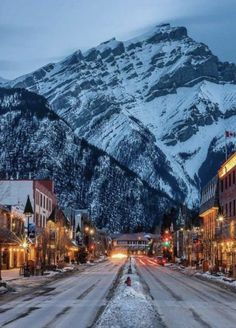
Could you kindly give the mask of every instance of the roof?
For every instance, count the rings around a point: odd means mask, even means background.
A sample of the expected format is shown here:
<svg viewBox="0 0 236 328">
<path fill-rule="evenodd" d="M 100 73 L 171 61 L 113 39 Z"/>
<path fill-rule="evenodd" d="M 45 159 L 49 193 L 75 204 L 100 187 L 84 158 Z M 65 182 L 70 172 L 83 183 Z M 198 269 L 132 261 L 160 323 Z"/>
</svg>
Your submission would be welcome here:
<svg viewBox="0 0 236 328">
<path fill-rule="evenodd" d="M 13 232 L 6 228 L 0 228 L 0 242 L 1 244 L 14 245 L 20 245 L 21 243 L 21 241 Z"/>
<path fill-rule="evenodd" d="M 70 222 L 69 221 L 62 210 L 60 208 L 56 207 L 54 207 L 50 215 L 47 220 L 49 221 L 53 221 L 54 222 L 59 221 L 61 220 L 65 226 L 70 226 Z"/>
</svg>

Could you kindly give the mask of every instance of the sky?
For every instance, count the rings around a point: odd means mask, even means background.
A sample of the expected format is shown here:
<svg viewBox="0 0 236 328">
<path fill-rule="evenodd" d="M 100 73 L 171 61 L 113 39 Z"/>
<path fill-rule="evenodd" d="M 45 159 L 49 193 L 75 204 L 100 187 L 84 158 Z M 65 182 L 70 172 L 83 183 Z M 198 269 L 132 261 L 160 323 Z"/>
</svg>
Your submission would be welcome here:
<svg viewBox="0 0 236 328">
<path fill-rule="evenodd" d="M 139 35 L 147 31 L 156 25 L 163 23 L 169 23 L 174 26 L 186 26 L 191 37 L 198 41 L 206 43 L 214 53 L 223 61 L 236 62 L 236 44 L 235 40 L 236 22 L 236 0 L 39 0 L 0 0 L 0 77 L 12 79 L 24 74 L 31 72 L 48 63 L 58 61 L 79 49 L 83 51 L 113 37 L 123 41 Z"/>
</svg>

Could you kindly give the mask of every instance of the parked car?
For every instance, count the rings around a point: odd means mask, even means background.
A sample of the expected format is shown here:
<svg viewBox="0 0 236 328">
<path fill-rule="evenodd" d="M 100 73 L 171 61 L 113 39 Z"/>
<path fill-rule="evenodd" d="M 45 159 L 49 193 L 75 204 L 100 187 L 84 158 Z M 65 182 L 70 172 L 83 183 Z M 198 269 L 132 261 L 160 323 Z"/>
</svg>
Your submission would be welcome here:
<svg viewBox="0 0 236 328">
<path fill-rule="evenodd" d="M 165 264 L 166 262 L 167 264 L 167 259 L 165 257 L 161 256 L 157 256 L 157 264 L 164 266 Z"/>
</svg>

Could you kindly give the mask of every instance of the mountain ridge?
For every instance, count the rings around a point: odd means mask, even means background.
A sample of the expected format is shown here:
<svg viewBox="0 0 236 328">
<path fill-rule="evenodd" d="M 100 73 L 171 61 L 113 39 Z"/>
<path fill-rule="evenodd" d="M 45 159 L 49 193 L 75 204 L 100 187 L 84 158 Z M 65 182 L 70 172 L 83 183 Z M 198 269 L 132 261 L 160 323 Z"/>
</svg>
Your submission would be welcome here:
<svg viewBox="0 0 236 328">
<path fill-rule="evenodd" d="M 143 35 L 124 42 L 111 39 L 85 52 L 77 51 L 56 64 L 49 64 L 34 72 L 10 82 L 9 87 L 23 87 L 43 95 L 47 98 L 53 110 L 69 124 L 80 138 L 84 138 L 90 143 L 103 150 L 134 172 L 154 189 L 162 189 L 172 198 L 191 206 L 199 202 L 199 192 L 202 184 L 206 183 L 206 177 L 202 169 L 204 162 L 211 154 L 219 152 L 217 162 L 220 163 L 224 146 L 223 130 L 233 128 L 235 122 L 236 94 L 236 68 L 234 64 L 220 62 L 212 53 L 206 45 L 190 38 L 185 27 L 171 27 L 168 23 L 157 27 Z M 215 145 L 212 149 L 212 139 L 216 139 Z"/>
</svg>

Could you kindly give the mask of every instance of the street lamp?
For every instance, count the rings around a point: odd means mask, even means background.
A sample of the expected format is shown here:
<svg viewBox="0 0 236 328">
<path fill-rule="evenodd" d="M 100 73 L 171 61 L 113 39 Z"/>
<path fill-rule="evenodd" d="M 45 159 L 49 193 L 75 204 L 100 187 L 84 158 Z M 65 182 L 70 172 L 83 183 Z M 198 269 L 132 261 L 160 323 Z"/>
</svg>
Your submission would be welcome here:
<svg viewBox="0 0 236 328">
<path fill-rule="evenodd" d="M 29 219 L 33 214 L 34 213 L 31 203 L 29 195 L 28 194 L 26 204 L 24 210 L 24 214 L 27 218 L 27 236 L 29 239 Z M 24 248 L 26 249 L 26 263 L 28 269 L 28 249 Z"/>
<path fill-rule="evenodd" d="M 27 235 L 29 238 L 29 219 L 34 213 L 31 203 L 29 195 L 28 194 L 26 204 L 24 210 L 24 214 L 27 218 Z"/>
<path fill-rule="evenodd" d="M 92 230 L 91 228 L 89 232 L 91 236 L 92 235 L 93 235 L 95 231 L 94 231 L 93 227 Z"/>
<path fill-rule="evenodd" d="M 220 211 L 219 213 L 216 220 L 217 220 L 220 225 L 220 240 L 223 240 L 223 228 L 224 216 Z M 222 267 L 223 257 L 223 250 L 221 246 L 220 255 L 220 264 Z M 217 262 L 218 260 L 218 247 L 217 249 Z"/>
</svg>

